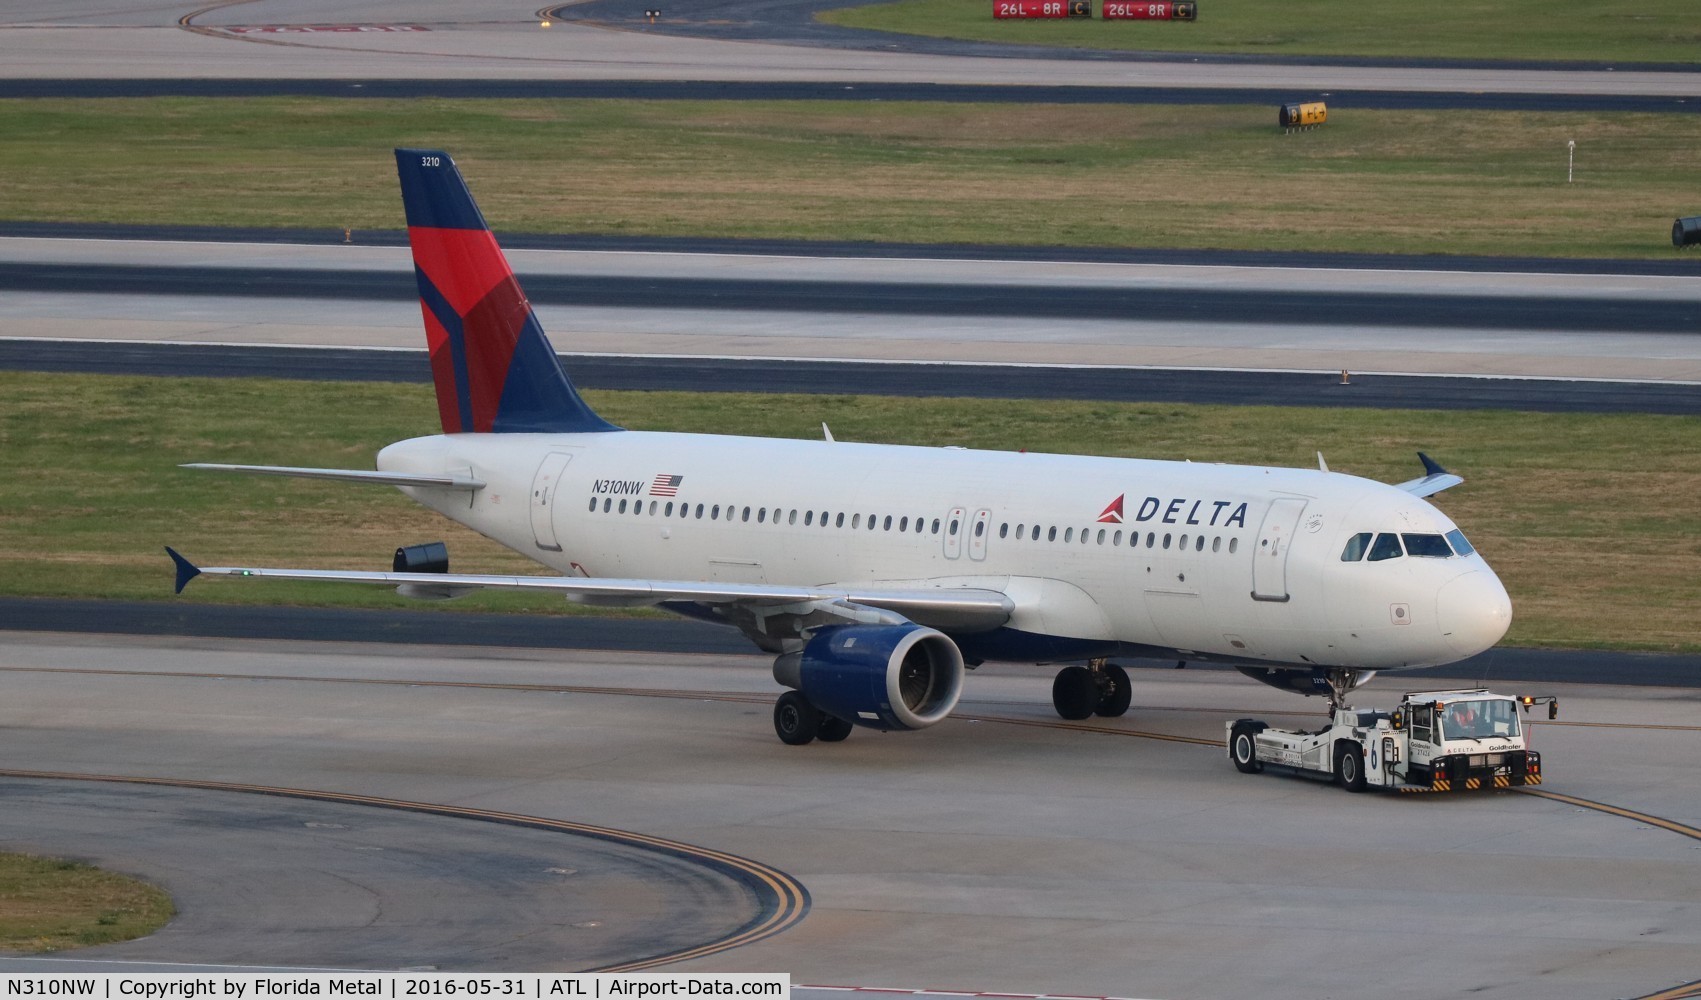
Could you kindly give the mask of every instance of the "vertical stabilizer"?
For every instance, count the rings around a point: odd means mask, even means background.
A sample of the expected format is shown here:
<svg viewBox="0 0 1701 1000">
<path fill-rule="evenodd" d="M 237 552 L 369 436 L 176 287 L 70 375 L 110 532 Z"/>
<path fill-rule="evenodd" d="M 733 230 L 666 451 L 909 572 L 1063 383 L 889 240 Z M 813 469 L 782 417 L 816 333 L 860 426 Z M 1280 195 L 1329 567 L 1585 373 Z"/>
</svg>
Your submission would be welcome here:
<svg viewBox="0 0 1701 1000">
<path fill-rule="evenodd" d="M 445 432 L 587 432 L 619 430 L 592 412 L 568 379 L 503 254 L 449 154 L 438 150 L 396 149 L 395 153 L 442 427 Z"/>
</svg>

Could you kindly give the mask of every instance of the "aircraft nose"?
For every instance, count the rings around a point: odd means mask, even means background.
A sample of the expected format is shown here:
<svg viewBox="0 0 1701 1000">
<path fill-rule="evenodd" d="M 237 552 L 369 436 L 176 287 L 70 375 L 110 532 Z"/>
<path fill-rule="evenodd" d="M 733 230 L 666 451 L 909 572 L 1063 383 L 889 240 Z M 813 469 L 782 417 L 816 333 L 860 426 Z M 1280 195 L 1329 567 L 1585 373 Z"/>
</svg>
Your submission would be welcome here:
<svg viewBox="0 0 1701 1000">
<path fill-rule="evenodd" d="M 1445 584 L 1437 594 L 1437 620 L 1445 640 L 1463 659 L 1489 649 L 1504 636 L 1510 625 L 1512 608 L 1509 597 L 1500 581 L 1493 573 L 1478 570 L 1467 573 Z"/>
</svg>

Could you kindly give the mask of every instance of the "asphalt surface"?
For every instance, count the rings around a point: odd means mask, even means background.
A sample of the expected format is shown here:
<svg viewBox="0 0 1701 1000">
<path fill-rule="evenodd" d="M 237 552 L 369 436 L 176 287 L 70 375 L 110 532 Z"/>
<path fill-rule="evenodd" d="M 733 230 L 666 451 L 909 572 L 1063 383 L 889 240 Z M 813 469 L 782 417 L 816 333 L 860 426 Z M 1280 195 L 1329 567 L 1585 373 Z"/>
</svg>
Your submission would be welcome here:
<svg viewBox="0 0 1701 1000">
<path fill-rule="evenodd" d="M 1701 413 L 1701 386 L 1690 384 L 1437 376 L 1355 375 L 1343 386 L 1338 374 L 1159 368 L 1092 368 L 716 358 L 611 357 L 563 354 L 560 358 L 576 383 L 584 388 L 653 391 L 773 392 L 975 398 L 1061 399 L 1237 405 L 1279 405 L 1335 408 L 1502 409 L 1542 412 L 1637 412 L 1681 415 Z M 142 375 L 161 377 L 240 377 L 429 383 L 432 379 L 424 350 L 402 350 L 22 340 L 0 340 L 0 370 Z"/>
<path fill-rule="evenodd" d="M 575 0 L 543 8 L 555 20 L 707 39 L 772 42 L 842 49 L 904 52 L 965 57 L 1022 58 L 1052 58 L 1104 62 L 1141 62 L 1181 59 L 1203 63 L 1310 66 L 1327 65 L 1418 68 L 1583 70 L 1600 71 L 1630 68 L 1685 72 L 1701 71 L 1696 63 L 1635 63 L 1577 60 L 1506 61 L 1502 60 L 1339 56 L 1297 56 L 1157 50 L 1118 50 L 1015 44 L 903 34 L 845 27 L 816 19 L 821 12 L 881 3 L 889 0 L 695 0 L 688 6 L 661 6 L 653 0 Z M 648 11 L 660 8 L 663 16 L 651 20 Z"/>
<path fill-rule="evenodd" d="M 595 278 L 531 274 L 523 278 L 531 302 L 580 306 L 793 311 L 827 313 L 1016 317 L 1236 323 L 1251 317 L 1272 324 L 1364 327 L 1384 325 L 1395 318 L 1404 325 L 1487 330 L 1617 331 L 1701 335 L 1701 301 L 1676 301 L 1539 297 L 1216 289 L 1205 295 L 1196 289 L 1136 288 L 1080 288 L 880 282 L 669 278 L 602 276 Z M 276 298 L 414 301 L 419 295 L 411 274 L 348 270 L 261 270 L 245 268 L 0 263 L 0 290 L 73 293 L 242 296 Z"/>
<path fill-rule="evenodd" d="M 676 35 L 635 22 L 605 28 L 572 19 L 541 24 L 535 2 L 500 0 L 474 5 L 454 0 L 353 0 L 334 4 L 310 0 L 249 0 L 245 3 L 132 5 L 110 0 L 12 0 L 0 25 L 0 77 L 19 79 L 211 79 L 636 80 L 830 83 L 840 85 L 925 83 L 1179 87 L 1279 90 L 1288 98 L 1319 93 L 1420 91 L 1470 93 L 1660 95 L 1701 99 L 1701 73 L 1635 65 L 1563 63 L 1513 68 L 1503 63 L 1358 64 L 1350 60 L 1208 60 L 1186 53 L 1107 57 L 1041 48 L 988 56 L 909 51 L 900 37 L 867 48 Z M 743 8 L 776 23 L 807 12 L 795 4 L 758 8 L 754 0 Z M 722 7 L 721 21 L 737 22 L 737 7 Z M 376 30 L 325 30 L 334 25 L 366 26 Z"/>
<path fill-rule="evenodd" d="M 504 250 L 553 250 L 598 253 L 637 253 L 820 258 L 1060 262 L 1211 267 L 1346 269 L 1528 274 L 1625 275 L 1701 277 L 1701 247 L 1658 258 L 1557 258 L 1553 257 L 1152 248 L 1047 246 L 1019 244 L 926 244 L 879 242 L 533 233 L 501 231 L 497 236 Z M 0 220 L 0 238 L 274 245 L 407 247 L 406 230 L 355 230 L 308 228 L 278 228 Z"/>
<path fill-rule="evenodd" d="M 9 632 L 0 647 L 0 751 L 8 768 L 283 786 L 572 820 L 727 852 L 782 872 L 808 889 L 808 914 L 777 934 L 667 969 L 786 971 L 799 983 L 1014 994 L 1287 1000 L 1358 996 L 1369 981 L 1388 1000 L 1458 996 L 1584 1000 L 1640 995 L 1697 978 L 1701 780 L 1691 763 L 1694 689 L 1546 683 L 1510 689 L 1559 697 L 1560 721 L 1530 716 L 1549 794 L 1350 795 L 1316 780 L 1236 773 L 1221 749 L 1224 721 L 1249 716 L 1280 725 L 1316 725 L 1319 704 L 1219 671 L 1140 670 L 1129 716 L 1064 724 L 1049 709 L 1052 668 L 1015 665 L 974 672 L 955 717 L 918 734 L 855 733 L 844 743 L 783 747 L 771 732 L 772 679 L 763 656 Z M 19 785 L 0 782 L 6 837 L 78 851 L 178 883 L 179 873 L 212 887 L 185 907 L 183 930 L 121 945 L 129 961 L 353 964 L 363 942 L 395 940 L 395 959 L 459 969 L 560 967 L 548 949 L 614 933 L 677 898 L 667 876 L 623 881 L 630 892 L 597 893 L 575 861 L 571 839 L 472 823 L 456 828 L 417 814 L 230 795 L 190 797 L 187 810 L 81 800 L 84 782 Z M 1377 948 L 1364 928 L 1423 926 L 1423 948 Z M 1386 706 L 1405 680 L 1377 679 L 1359 703 Z"/>
<path fill-rule="evenodd" d="M 605 618 L 590 616 L 529 616 L 424 610 L 403 611 L 211 605 L 182 602 L 135 602 L 0 598 L 0 632 L 77 632 L 138 635 L 486 647 L 760 656 L 743 636 L 733 629 L 677 618 Z M 1474 684 L 1521 683 L 1588 683 L 1701 688 L 1701 655 L 1549 650 L 1505 647 L 1444 667 L 1390 674 L 1386 686 L 1426 678 L 1466 679 Z M 1135 666 L 1174 670 L 1174 661 L 1126 661 Z M 1231 668 L 1194 665 L 1185 669 L 1225 671 Z M 161 580 L 165 587 L 169 572 L 162 555 Z"/>
<path fill-rule="evenodd" d="M 348 969 L 444 968 L 460 970 L 591 969 L 672 953 L 731 934 L 761 915 L 765 901 L 741 881 L 700 860 L 588 835 L 370 806 L 228 791 L 0 777 L 0 849 L 73 858 L 148 879 L 170 893 L 180 913 L 164 928 L 146 939 L 77 950 L 78 959 L 113 962 L 161 957 L 202 964 L 315 966 Z"/>
<path fill-rule="evenodd" d="M 1273 122 L 1277 106 L 1299 100 L 1324 100 L 1333 111 L 1373 110 L 1536 111 L 1590 113 L 1701 113 L 1701 100 L 1683 96 L 1659 95 L 1320 89 L 1296 87 L 1076 86 L 801 81 L 784 83 L 758 81 L 550 80 L 545 81 L 425 79 L 181 79 L 113 80 L 67 79 L 0 79 L 0 98 L 100 98 L 189 97 L 212 98 L 291 96 L 363 99 L 471 99 L 765 101 L 902 101 L 981 103 L 1214 105 L 1268 105 Z"/>
</svg>

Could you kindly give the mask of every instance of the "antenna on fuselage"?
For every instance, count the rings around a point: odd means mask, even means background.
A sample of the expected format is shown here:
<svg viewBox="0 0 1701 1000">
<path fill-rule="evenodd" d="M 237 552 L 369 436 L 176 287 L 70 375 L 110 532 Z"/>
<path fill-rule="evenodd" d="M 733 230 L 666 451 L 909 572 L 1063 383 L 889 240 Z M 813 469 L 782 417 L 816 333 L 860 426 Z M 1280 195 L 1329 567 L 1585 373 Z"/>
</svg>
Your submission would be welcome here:
<svg viewBox="0 0 1701 1000">
<path fill-rule="evenodd" d="M 1317 455 L 1319 471 L 1326 473 L 1330 471 L 1328 467 L 1321 451 L 1317 451 Z"/>
<path fill-rule="evenodd" d="M 821 426 L 824 434 L 824 440 L 828 442 L 834 442 L 835 439 L 826 422 L 822 422 Z"/>
</svg>

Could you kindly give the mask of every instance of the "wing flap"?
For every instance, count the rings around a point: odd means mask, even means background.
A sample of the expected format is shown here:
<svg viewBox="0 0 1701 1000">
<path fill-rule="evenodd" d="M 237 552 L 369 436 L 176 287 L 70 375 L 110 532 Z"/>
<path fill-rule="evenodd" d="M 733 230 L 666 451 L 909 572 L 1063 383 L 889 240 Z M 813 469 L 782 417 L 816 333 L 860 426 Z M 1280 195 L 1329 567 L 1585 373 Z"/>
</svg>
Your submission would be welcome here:
<svg viewBox="0 0 1701 1000">
<path fill-rule="evenodd" d="M 459 591 L 477 589 L 524 590 L 558 593 L 571 602 L 607 606 L 648 606 L 680 601 L 701 604 L 787 605 L 814 602 L 839 602 L 891 610 L 919 623 L 958 628 L 995 628 L 1009 620 L 1015 603 L 1001 591 L 969 588 L 904 589 L 808 587 L 764 584 L 552 576 L 515 576 L 436 573 L 413 573 L 248 567 L 199 567 L 168 547 L 177 569 L 177 593 L 198 575 L 377 585 Z"/>
</svg>

